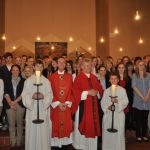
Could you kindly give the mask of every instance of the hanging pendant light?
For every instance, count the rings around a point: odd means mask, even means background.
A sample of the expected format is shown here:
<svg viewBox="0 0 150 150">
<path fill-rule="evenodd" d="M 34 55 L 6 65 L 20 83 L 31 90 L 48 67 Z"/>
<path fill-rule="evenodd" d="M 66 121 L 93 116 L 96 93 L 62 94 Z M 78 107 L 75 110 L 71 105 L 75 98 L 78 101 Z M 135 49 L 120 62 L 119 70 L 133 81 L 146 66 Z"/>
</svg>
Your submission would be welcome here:
<svg viewBox="0 0 150 150">
<path fill-rule="evenodd" d="M 101 35 L 100 42 L 102 43 L 106 42 L 105 41 L 104 37 L 102 36 Z"/>
<path fill-rule="evenodd" d="M 138 41 L 139 44 L 143 44 L 144 42 L 144 40 L 140 37 Z"/>
<path fill-rule="evenodd" d="M 135 15 L 134 18 L 135 21 L 139 21 L 141 18 L 141 16 L 138 10 L 137 10 Z"/>
<path fill-rule="evenodd" d="M 6 40 L 6 37 L 4 33 L 1 38 L 3 39 L 1 40 Z"/>
<path fill-rule="evenodd" d="M 114 35 L 115 33 L 116 35 L 119 34 L 119 31 L 117 27 L 115 27 L 114 31 Z"/>
</svg>

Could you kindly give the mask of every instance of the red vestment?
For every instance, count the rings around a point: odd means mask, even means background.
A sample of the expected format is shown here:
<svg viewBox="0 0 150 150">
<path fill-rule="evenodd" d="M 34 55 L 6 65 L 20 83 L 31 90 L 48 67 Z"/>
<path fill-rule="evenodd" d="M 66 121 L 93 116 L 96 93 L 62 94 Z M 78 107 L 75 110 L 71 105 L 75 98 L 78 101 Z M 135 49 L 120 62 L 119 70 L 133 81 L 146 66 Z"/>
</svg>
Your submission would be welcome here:
<svg viewBox="0 0 150 150">
<path fill-rule="evenodd" d="M 89 79 L 82 71 L 76 78 L 73 85 L 73 89 L 74 101 L 72 108 L 72 112 L 74 114 L 77 110 L 79 105 L 80 106 L 82 102 L 83 104 L 83 108 L 81 121 L 79 123 L 79 127 L 78 127 L 81 134 L 88 138 L 95 138 L 95 136 L 99 136 L 101 134 L 100 129 L 99 119 L 98 106 L 98 101 L 97 96 L 92 96 L 88 95 L 86 100 L 81 101 L 81 95 L 83 91 L 89 91 L 90 89 L 94 89 L 100 92 L 101 97 L 103 93 L 103 91 L 102 87 L 98 81 L 96 76 L 91 73 Z M 80 113 L 80 110 L 79 111 Z"/>
<path fill-rule="evenodd" d="M 66 137 L 70 137 L 70 135 L 73 130 L 72 123 L 71 110 L 72 109 L 67 106 L 65 111 L 61 111 L 61 110 L 58 105 L 56 108 L 52 108 L 51 106 L 51 112 L 52 130 L 52 137 L 56 137 L 61 138 Z M 52 102 L 54 102 L 58 101 L 62 103 L 64 103 L 67 101 L 72 101 L 71 91 L 72 89 L 72 77 L 70 74 L 66 73 L 62 74 L 58 74 L 58 72 L 54 72 L 49 78 L 49 79 L 51 83 L 53 94 L 53 98 Z"/>
</svg>

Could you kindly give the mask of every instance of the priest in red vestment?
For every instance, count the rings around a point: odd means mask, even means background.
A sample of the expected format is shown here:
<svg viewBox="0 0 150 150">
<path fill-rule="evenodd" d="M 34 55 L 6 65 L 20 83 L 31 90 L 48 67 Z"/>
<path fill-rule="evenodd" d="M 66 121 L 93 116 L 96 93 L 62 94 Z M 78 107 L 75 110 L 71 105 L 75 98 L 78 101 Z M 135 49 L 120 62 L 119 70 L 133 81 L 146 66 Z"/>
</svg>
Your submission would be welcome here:
<svg viewBox="0 0 150 150">
<path fill-rule="evenodd" d="M 103 91 L 101 84 L 98 81 L 96 76 L 95 75 L 91 73 L 92 69 L 92 67 L 91 60 L 87 58 L 83 60 L 82 65 L 82 70 L 81 72 L 76 78 L 73 85 L 73 91 L 74 99 L 75 99 L 73 104 L 72 111 L 73 115 L 75 113 L 74 133 L 73 134 L 73 144 L 74 148 L 78 149 L 89 150 L 97 150 L 97 136 L 100 136 L 101 133 L 100 128 L 99 120 L 98 103 L 97 94 L 100 93 L 100 97 L 101 95 L 102 97 Z"/>
<path fill-rule="evenodd" d="M 72 86 L 72 76 L 69 74 L 65 72 L 65 69 L 66 63 L 64 58 L 59 58 L 58 61 L 58 71 L 50 75 L 49 79 L 51 83 L 53 94 L 53 98 L 51 106 L 51 112 L 52 130 L 52 140 L 51 146 L 60 147 L 61 147 L 64 145 L 68 145 L 72 143 L 72 135 L 73 127 L 71 114 L 72 100 L 71 92 Z"/>
</svg>

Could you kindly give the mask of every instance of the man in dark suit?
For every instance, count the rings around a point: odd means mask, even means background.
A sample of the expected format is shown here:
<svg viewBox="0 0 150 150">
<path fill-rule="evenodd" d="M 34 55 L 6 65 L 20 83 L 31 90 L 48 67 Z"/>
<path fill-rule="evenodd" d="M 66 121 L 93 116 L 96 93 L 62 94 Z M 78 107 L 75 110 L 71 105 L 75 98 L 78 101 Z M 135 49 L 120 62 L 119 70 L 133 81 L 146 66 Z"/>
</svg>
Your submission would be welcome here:
<svg viewBox="0 0 150 150">
<path fill-rule="evenodd" d="M 7 81 L 11 78 L 11 75 L 10 70 L 13 63 L 12 64 L 13 56 L 11 53 L 7 52 L 6 52 L 3 57 L 4 57 L 4 58 L 6 62 L 6 64 L 1 67 L 0 68 L 0 77 L 3 81 L 4 85 L 4 92 L 6 89 L 6 85 Z M 3 121 L 3 125 L 2 130 L 6 130 L 8 127 L 6 120 L 6 111 L 5 113 L 6 107 L 4 103 L 3 106 L 3 111 L 2 116 L 3 120 L 1 121 Z"/>
</svg>

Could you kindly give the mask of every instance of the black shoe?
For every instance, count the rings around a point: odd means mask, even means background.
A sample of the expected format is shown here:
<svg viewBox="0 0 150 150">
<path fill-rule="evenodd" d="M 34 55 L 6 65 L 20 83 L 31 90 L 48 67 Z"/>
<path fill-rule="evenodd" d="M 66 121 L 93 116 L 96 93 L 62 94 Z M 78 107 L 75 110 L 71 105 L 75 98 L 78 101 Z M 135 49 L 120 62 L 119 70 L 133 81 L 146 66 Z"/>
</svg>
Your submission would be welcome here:
<svg viewBox="0 0 150 150">
<path fill-rule="evenodd" d="M 143 141 L 146 142 L 148 142 L 149 141 L 147 137 L 143 137 Z"/>
<path fill-rule="evenodd" d="M 6 124 L 2 126 L 1 129 L 2 131 L 6 131 L 8 129 L 8 125 Z"/>
<path fill-rule="evenodd" d="M 141 137 L 137 137 L 136 140 L 138 142 L 142 142 L 142 138 Z"/>
</svg>

